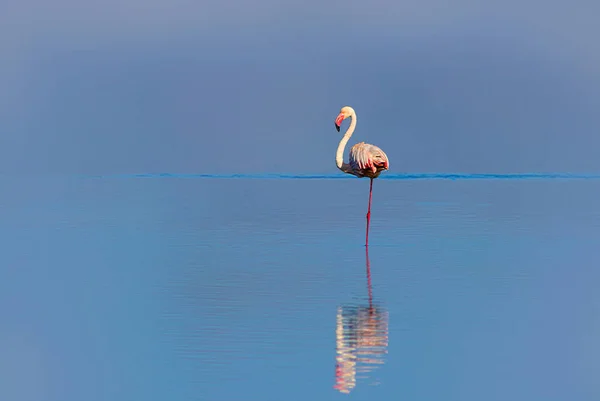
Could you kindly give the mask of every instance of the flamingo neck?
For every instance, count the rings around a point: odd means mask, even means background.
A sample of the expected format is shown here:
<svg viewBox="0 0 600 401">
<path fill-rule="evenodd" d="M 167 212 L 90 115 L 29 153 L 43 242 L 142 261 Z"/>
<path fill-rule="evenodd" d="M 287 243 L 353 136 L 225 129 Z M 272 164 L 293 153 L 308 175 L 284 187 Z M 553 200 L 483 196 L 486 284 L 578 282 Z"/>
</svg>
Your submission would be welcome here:
<svg viewBox="0 0 600 401">
<path fill-rule="evenodd" d="M 347 166 L 343 162 L 343 156 L 346 144 L 352 135 L 355 129 L 357 122 L 356 113 L 351 114 L 351 123 L 349 127 L 343 137 L 339 143 L 336 154 L 336 164 L 338 169 L 345 171 Z"/>
</svg>

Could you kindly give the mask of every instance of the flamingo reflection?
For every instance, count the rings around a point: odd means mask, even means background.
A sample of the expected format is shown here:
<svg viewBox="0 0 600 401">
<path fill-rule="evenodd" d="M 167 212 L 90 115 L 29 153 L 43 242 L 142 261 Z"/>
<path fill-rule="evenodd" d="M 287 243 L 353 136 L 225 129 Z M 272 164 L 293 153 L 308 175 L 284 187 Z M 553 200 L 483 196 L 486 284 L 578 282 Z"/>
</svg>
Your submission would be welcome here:
<svg viewBox="0 0 600 401">
<path fill-rule="evenodd" d="M 370 264 L 368 252 L 368 247 L 366 247 L 366 269 L 368 292 L 368 305 L 343 305 L 338 307 L 336 331 L 336 383 L 333 388 L 343 393 L 348 393 L 353 390 L 356 385 L 356 380 L 367 378 L 372 371 L 384 363 L 384 357 L 387 353 L 388 339 L 388 313 L 381 306 L 373 304 Z"/>
</svg>

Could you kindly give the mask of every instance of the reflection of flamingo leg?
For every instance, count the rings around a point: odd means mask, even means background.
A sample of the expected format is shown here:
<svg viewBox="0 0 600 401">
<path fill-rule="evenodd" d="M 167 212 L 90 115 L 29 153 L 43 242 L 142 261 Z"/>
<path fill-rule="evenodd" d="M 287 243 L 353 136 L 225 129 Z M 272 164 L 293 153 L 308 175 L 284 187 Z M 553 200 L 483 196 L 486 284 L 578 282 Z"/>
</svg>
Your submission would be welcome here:
<svg viewBox="0 0 600 401">
<path fill-rule="evenodd" d="M 372 289 L 371 274 L 370 267 L 370 263 L 368 251 L 368 246 L 366 246 L 366 271 L 367 275 L 368 289 L 369 303 L 370 313 L 373 313 L 373 306 Z"/>
</svg>

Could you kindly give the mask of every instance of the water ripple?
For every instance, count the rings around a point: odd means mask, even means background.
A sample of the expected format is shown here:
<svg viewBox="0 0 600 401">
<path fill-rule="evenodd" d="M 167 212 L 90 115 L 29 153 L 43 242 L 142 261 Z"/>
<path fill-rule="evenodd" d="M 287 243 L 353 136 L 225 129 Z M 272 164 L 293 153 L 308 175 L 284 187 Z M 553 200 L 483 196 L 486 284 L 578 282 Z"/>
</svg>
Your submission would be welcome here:
<svg viewBox="0 0 600 401">
<path fill-rule="evenodd" d="M 559 179 L 564 180 L 571 180 L 600 179 L 600 174 L 574 173 L 562 173 L 509 173 L 505 174 L 485 173 L 407 173 L 385 174 L 378 178 L 382 180 L 555 180 Z M 308 179 L 319 180 L 342 179 L 354 179 L 355 177 L 344 174 L 303 174 L 269 173 L 243 174 L 245 173 L 223 174 L 181 173 L 166 173 L 146 173 L 124 174 L 102 175 L 84 175 L 83 178 L 165 178 L 190 179 L 194 178 L 217 179 Z"/>
</svg>

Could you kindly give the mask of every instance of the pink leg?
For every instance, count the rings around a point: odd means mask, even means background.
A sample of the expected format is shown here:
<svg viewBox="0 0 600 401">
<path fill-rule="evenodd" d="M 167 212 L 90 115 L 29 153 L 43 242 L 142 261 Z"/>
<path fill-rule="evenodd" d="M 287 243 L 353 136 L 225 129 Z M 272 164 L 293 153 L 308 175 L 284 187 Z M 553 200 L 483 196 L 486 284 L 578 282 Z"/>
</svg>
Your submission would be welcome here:
<svg viewBox="0 0 600 401">
<path fill-rule="evenodd" d="M 372 198 L 372 194 L 373 178 L 370 178 L 370 189 L 369 198 L 368 211 L 366 216 L 367 220 L 366 239 L 366 246 L 368 246 L 369 233 L 370 219 L 371 202 Z"/>
</svg>

